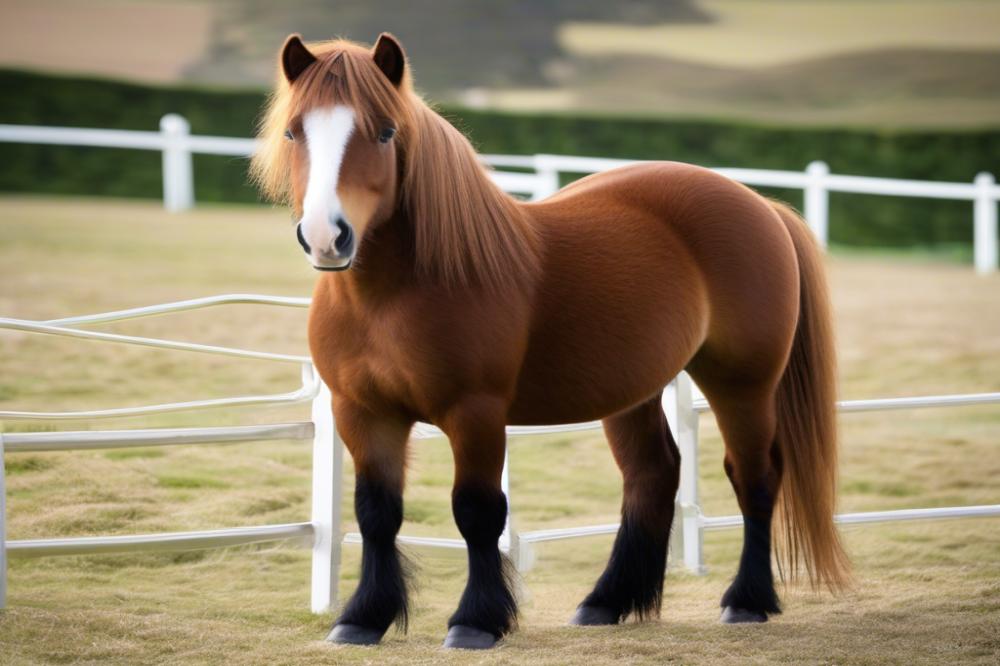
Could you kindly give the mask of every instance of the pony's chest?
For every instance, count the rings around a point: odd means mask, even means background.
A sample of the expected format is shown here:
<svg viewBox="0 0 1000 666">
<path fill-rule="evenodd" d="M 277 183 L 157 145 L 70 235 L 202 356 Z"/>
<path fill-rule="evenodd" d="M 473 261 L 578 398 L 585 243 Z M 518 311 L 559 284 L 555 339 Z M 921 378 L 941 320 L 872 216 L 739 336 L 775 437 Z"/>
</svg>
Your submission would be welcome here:
<svg viewBox="0 0 1000 666">
<path fill-rule="evenodd" d="M 409 408 L 413 401 L 411 377 L 416 373 L 415 369 L 421 362 L 416 351 L 419 347 L 408 340 L 406 328 L 394 317 L 359 316 L 347 309 L 333 308 L 328 313 L 311 315 L 309 336 L 312 355 L 318 371 L 333 393 L 374 409 L 394 405 Z"/>
<path fill-rule="evenodd" d="M 457 398 L 470 393 L 511 394 L 527 342 L 529 313 L 526 302 L 515 302 L 495 296 L 483 297 L 479 294 L 433 292 L 429 295 L 405 293 L 398 298 L 362 308 L 352 307 L 352 302 L 315 298 L 310 315 L 310 346 L 315 364 L 334 395 L 351 400 L 377 413 L 387 410 L 429 420 L 445 411 Z"/>
</svg>

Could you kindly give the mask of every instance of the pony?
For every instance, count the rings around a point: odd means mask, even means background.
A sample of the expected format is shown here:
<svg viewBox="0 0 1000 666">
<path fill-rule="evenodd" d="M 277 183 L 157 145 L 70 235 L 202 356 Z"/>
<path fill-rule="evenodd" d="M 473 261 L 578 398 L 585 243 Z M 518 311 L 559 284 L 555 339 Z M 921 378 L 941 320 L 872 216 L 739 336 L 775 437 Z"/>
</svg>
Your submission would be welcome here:
<svg viewBox="0 0 1000 666">
<path fill-rule="evenodd" d="M 293 208 L 297 241 L 319 274 L 309 311 L 308 338 L 314 365 L 330 389 L 337 428 L 356 464 L 354 505 L 363 540 L 360 582 L 327 636 L 333 643 L 376 644 L 394 621 L 405 631 L 408 615 L 406 566 L 395 544 L 403 516 L 403 493 L 409 433 L 418 420 L 435 424 L 447 435 L 454 457 L 453 516 L 468 549 L 468 581 L 446 633 L 445 647 L 489 648 L 517 626 L 517 603 L 511 573 L 498 545 L 508 509 L 501 482 L 507 424 L 556 424 L 600 419 L 623 479 L 621 522 L 606 568 L 569 621 L 575 625 L 604 625 L 659 616 L 681 457 L 659 403 L 662 390 L 685 369 L 706 395 L 725 441 L 725 467 L 744 518 L 744 542 L 737 573 L 721 600 L 723 623 L 763 622 L 780 611 L 772 569 L 772 529 L 782 577 L 794 578 L 805 572 L 814 587 L 842 588 L 850 578 L 848 561 L 833 522 L 836 483 L 835 354 L 822 257 L 804 221 L 792 210 L 706 168 L 675 162 L 640 163 L 580 179 L 541 202 L 521 202 L 495 187 L 466 137 L 415 94 L 406 56 L 397 38 L 383 32 L 372 48 L 342 40 L 307 45 L 294 34 L 280 50 L 278 83 L 261 121 L 252 175 L 266 196 Z"/>
</svg>

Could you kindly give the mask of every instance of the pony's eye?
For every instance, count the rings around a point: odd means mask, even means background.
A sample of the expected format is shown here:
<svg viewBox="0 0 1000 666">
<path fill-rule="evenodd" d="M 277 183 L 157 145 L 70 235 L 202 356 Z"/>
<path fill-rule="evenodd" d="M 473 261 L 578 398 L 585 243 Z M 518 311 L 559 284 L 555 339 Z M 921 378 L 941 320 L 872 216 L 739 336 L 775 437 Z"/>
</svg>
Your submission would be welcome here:
<svg viewBox="0 0 1000 666">
<path fill-rule="evenodd" d="M 293 133 L 291 129 L 286 129 L 284 135 L 285 138 L 290 141 L 294 141 L 295 138 Z"/>
<path fill-rule="evenodd" d="M 394 136 L 396 132 L 396 128 L 388 127 L 383 129 L 380 133 L 378 137 L 379 142 L 384 144 L 389 142 Z"/>
</svg>

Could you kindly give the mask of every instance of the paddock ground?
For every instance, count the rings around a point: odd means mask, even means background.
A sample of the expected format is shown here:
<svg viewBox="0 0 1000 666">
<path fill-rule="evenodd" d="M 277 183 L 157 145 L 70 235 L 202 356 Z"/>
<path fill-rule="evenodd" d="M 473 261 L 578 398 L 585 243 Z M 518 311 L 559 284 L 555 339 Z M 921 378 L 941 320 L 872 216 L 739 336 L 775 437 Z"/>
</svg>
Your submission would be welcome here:
<svg viewBox="0 0 1000 666">
<path fill-rule="evenodd" d="M 670 571 L 660 621 L 591 630 L 563 626 L 606 562 L 610 536 L 540 545 L 535 569 L 524 577 L 522 628 L 497 650 L 483 654 L 442 652 L 438 647 L 465 577 L 461 558 L 429 551 L 414 552 L 418 567 L 409 634 L 390 633 L 379 649 L 334 647 L 322 641 L 331 618 L 309 614 L 309 552 L 286 545 L 182 553 L 14 560 L 9 571 L 9 610 L 0 613 L 0 663 L 538 663 L 834 663 L 838 664 L 997 663 L 1000 657 L 1000 522 L 984 520 L 875 525 L 844 530 L 857 577 L 853 591 L 836 597 L 793 587 L 783 593 L 786 612 L 764 626 L 718 626 L 718 599 L 736 566 L 740 537 L 734 530 L 706 535 L 707 577 Z M 286 213 L 257 207 L 203 207 L 186 215 L 166 215 L 152 202 L 0 197 L 0 315 L 36 319 L 94 312 L 227 292 L 306 295 L 315 276 L 299 255 Z M 298 521 L 308 518 L 310 463 L 309 444 L 285 443 L 7 455 L 9 538 L 153 532 Z M 843 397 L 854 398 L 1000 390 L 1000 277 L 978 278 L 968 266 L 923 257 L 835 253 L 829 263 L 837 315 Z M 2 332 L 0 336 L 0 404 L 6 409 L 75 409 L 288 390 L 298 382 L 294 367 Z M 1000 409 L 984 406 L 842 416 L 841 510 L 851 511 L 1000 502 Z M 522 530 L 614 521 L 621 487 L 607 448 L 597 434 L 518 439 L 512 442 L 512 502 Z M 304 311 L 237 306 L 104 326 L 104 330 L 288 351 L 302 351 Z M 405 533 L 455 536 L 449 509 L 450 457 L 446 444 L 436 439 L 414 445 L 406 505 Z M 210 412 L 58 427 L 126 427 L 261 422 L 308 417 L 307 406 L 292 408 Z M 732 514 L 736 506 L 721 469 L 721 442 L 710 417 L 702 425 L 701 484 L 707 514 Z M 345 547 L 343 597 L 356 586 L 359 548 Z M 346 470 L 344 509 L 350 518 L 351 470 Z"/>
</svg>

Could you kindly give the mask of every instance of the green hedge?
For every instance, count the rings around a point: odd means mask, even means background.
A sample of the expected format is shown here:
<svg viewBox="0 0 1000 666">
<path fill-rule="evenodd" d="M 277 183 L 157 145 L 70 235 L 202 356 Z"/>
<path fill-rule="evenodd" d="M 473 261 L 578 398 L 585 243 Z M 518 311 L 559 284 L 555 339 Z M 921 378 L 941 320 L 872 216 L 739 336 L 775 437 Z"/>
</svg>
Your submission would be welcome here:
<svg viewBox="0 0 1000 666">
<path fill-rule="evenodd" d="M 970 182 L 978 171 L 1000 172 L 1000 129 L 957 131 L 900 131 L 818 128 L 794 128 L 718 121 L 503 113 L 445 107 L 443 113 L 470 135 L 483 152 L 519 154 L 546 153 L 576 155 L 679 160 L 705 165 L 799 170 L 815 158 L 827 161 L 834 173 Z M 187 117 L 195 134 L 249 137 L 264 99 L 264 91 L 231 91 L 157 87 L 78 77 L 59 77 L 0 69 L 0 123 L 155 130 L 162 115 L 172 111 Z M 0 191 L 88 194 L 156 198 L 161 196 L 160 154 L 151 152 L 0 143 Z M 834 194 L 831 198 L 831 239 L 841 244 L 895 246 L 967 243 L 972 239 L 971 203 L 858 195 Z M 257 201 L 257 194 L 246 182 L 244 159 L 196 155 L 196 200 L 246 202 Z M 799 206 L 802 192 L 769 190 Z"/>
</svg>

